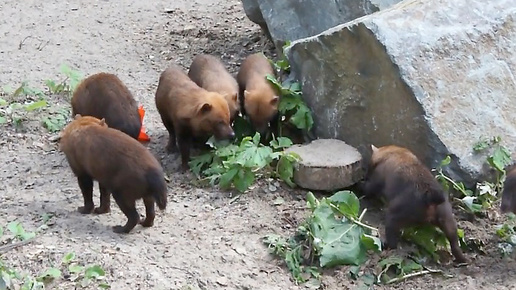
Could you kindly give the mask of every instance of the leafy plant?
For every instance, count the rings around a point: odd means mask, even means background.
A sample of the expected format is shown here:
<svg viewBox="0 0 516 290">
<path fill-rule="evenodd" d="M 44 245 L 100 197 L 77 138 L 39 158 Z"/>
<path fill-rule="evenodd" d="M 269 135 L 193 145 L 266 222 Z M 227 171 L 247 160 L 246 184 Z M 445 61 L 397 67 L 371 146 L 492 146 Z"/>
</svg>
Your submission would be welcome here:
<svg viewBox="0 0 516 290">
<path fill-rule="evenodd" d="M 486 160 L 491 167 L 496 170 L 496 180 L 494 183 L 487 181 L 483 181 L 477 184 L 475 191 L 466 189 L 463 183 L 454 181 L 443 173 L 442 167 L 447 166 L 452 159 L 448 156 L 443 160 L 438 168 L 433 170 L 438 172 L 436 177 L 447 190 L 450 190 L 450 183 L 454 190 L 459 193 L 459 197 L 464 209 L 471 213 L 477 214 L 484 211 L 492 206 L 497 199 L 503 188 L 503 184 L 506 175 L 505 168 L 512 162 L 509 150 L 501 144 L 501 137 L 494 137 L 490 139 L 484 139 L 478 142 L 473 146 L 473 150 L 478 153 L 491 148 L 492 149 Z"/>
<path fill-rule="evenodd" d="M 61 73 L 65 75 L 65 77 L 62 81 L 58 82 L 50 79 L 45 81 L 45 85 L 47 86 L 50 93 L 53 94 L 67 94 L 69 95 L 73 93 L 83 77 L 82 73 L 78 71 L 71 69 L 67 64 L 62 64 L 60 68 Z"/>
<path fill-rule="evenodd" d="M 47 101 L 43 100 L 36 101 L 23 104 L 18 102 L 14 102 L 10 103 L 4 99 L 0 99 L 0 124 L 4 124 L 10 122 L 16 125 L 20 125 L 25 117 L 26 113 L 41 109 L 47 106 Z"/>
<path fill-rule="evenodd" d="M 443 167 L 444 167 L 450 164 L 451 160 L 450 155 L 441 161 L 440 166 L 431 170 L 437 172 L 435 177 L 441 184 L 448 193 L 452 189 L 458 193 L 459 197 L 455 198 L 460 201 L 462 205 L 461 207 L 468 212 L 475 214 L 482 212 L 486 208 L 490 206 L 490 203 L 483 204 L 482 200 L 489 200 L 484 198 L 485 196 L 484 194 L 489 192 L 482 192 L 482 199 L 479 199 L 472 190 L 466 188 L 462 182 L 457 182 L 452 179 L 446 175 L 443 171 Z"/>
<path fill-rule="evenodd" d="M 31 232 L 26 232 L 21 223 L 17 221 L 12 221 L 14 222 L 10 222 L 7 226 L 7 229 L 17 238 L 23 241 L 31 239 L 35 237 L 37 233 Z"/>
<path fill-rule="evenodd" d="M 280 137 L 271 141 L 269 146 L 265 146 L 260 143 L 260 134 L 256 133 L 253 137 L 244 137 L 239 144 L 230 144 L 223 146 L 212 141 L 207 143 L 214 148 L 209 152 L 195 157 L 189 162 L 192 172 L 198 176 L 204 176 L 209 180 L 211 185 L 217 185 L 224 189 L 234 186 L 238 191 L 243 192 L 251 186 L 259 174 L 264 174 L 264 170 L 285 181 L 288 185 L 293 186 L 293 167 L 295 162 L 299 160 L 299 156 L 293 153 L 287 153 L 283 150 L 293 144 L 288 138 Z"/>
<path fill-rule="evenodd" d="M 49 112 L 47 116 L 42 119 L 42 123 L 43 125 L 48 131 L 53 132 L 57 132 L 61 130 L 67 123 L 70 113 L 69 109 L 63 108 L 53 112 Z"/>
<path fill-rule="evenodd" d="M 287 123 L 292 125 L 296 128 L 306 133 L 312 129 L 314 123 L 311 111 L 302 98 L 301 84 L 288 78 L 282 78 L 282 76 L 290 74 L 290 64 L 284 53 L 283 53 L 281 59 L 275 62 L 269 59 L 269 60 L 279 75 L 279 79 L 272 75 L 267 75 L 266 79 L 274 85 L 280 93 L 280 101 L 278 106 L 280 123 L 278 124 L 279 136 L 283 136 L 283 128 Z M 283 52 L 288 45 L 290 45 L 289 40 L 283 47 Z"/>
<path fill-rule="evenodd" d="M 507 222 L 496 226 L 496 230 L 495 232 L 498 237 L 502 240 L 498 245 L 498 249 L 499 249 L 502 256 L 508 256 L 514 252 L 514 247 L 516 247 L 516 216 L 510 212 L 508 215 L 509 218 Z"/>
<path fill-rule="evenodd" d="M 302 98 L 302 93 L 300 83 L 287 80 L 281 83 L 272 75 L 267 75 L 267 80 L 277 87 L 280 92 L 280 101 L 278 106 L 278 110 L 280 114 L 280 120 L 283 122 L 288 122 L 295 126 L 296 128 L 307 132 L 311 130 L 314 122 L 311 111 Z M 280 125 L 279 131 L 282 137 L 282 127 Z"/>
<path fill-rule="evenodd" d="M 492 168 L 497 171 L 495 184 L 491 186 L 495 192 L 501 192 L 503 188 L 503 183 L 505 179 L 506 173 L 505 168 L 512 163 L 511 154 L 507 148 L 501 144 L 501 137 L 497 136 L 487 140 L 485 139 L 480 141 L 474 145 L 473 150 L 477 153 L 492 148 L 491 154 L 487 158 L 487 162 Z"/>
<path fill-rule="evenodd" d="M 264 243 L 268 245 L 273 253 L 284 259 L 295 280 L 301 283 L 313 279 L 318 279 L 319 272 L 317 267 L 331 267 L 339 265 L 361 265 L 366 259 L 367 250 L 381 251 L 380 239 L 370 234 L 378 230 L 361 222 L 365 209 L 360 214 L 360 205 L 357 197 L 350 191 L 340 191 L 327 198 L 318 199 L 309 191 L 307 195 L 307 204 L 312 213 L 298 228 L 295 236 L 287 239 L 274 235 L 267 235 L 264 239 Z M 316 259 L 319 265 L 314 264 Z"/>
</svg>

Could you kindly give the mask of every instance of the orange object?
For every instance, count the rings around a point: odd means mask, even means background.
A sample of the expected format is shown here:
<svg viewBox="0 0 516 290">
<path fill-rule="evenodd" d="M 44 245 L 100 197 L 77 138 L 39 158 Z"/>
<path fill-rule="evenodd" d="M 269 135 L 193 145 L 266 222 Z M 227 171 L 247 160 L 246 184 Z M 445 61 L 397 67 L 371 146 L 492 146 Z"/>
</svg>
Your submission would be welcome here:
<svg viewBox="0 0 516 290">
<path fill-rule="evenodd" d="M 145 114 L 145 110 L 144 110 L 142 105 L 140 105 L 138 109 L 139 114 L 140 116 L 140 120 L 142 124 L 140 132 L 138 138 L 139 141 L 148 142 L 150 141 L 150 137 L 146 134 L 145 129 L 143 125 L 143 119 Z"/>
</svg>

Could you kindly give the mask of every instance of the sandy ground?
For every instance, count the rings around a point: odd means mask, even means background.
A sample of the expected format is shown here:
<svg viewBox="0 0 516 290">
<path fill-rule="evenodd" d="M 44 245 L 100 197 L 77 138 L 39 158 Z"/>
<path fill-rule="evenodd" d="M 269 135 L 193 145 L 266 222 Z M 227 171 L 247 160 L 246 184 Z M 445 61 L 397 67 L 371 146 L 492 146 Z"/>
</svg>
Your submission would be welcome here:
<svg viewBox="0 0 516 290">
<path fill-rule="evenodd" d="M 102 71 L 117 73 L 147 110 L 144 124 L 152 140 L 148 146 L 161 162 L 169 178 L 169 204 L 165 212 L 158 212 L 154 227 L 146 229 L 137 226 L 130 235 L 117 235 L 111 231 L 111 226 L 124 223 L 126 219 L 113 201 L 110 214 L 83 216 L 75 210 L 83 202 L 78 186 L 63 155 L 49 139 L 50 135 L 36 122 L 27 122 L 24 130 L 18 131 L 11 126 L 4 126 L 0 132 L 1 153 L 0 158 L 0 226 L 17 219 L 28 230 L 34 230 L 43 224 L 42 215 L 52 215 L 47 229 L 41 231 L 33 243 L 11 251 L 3 256 L 10 265 L 35 273 L 47 267 L 58 264 L 65 253 L 75 252 L 81 264 L 97 263 L 106 270 L 108 283 L 115 289 L 305 289 L 292 282 L 290 275 L 282 263 L 269 256 L 260 239 L 267 233 L 288 233 L 303 217 L 304 191 L 294 191 L 284 188 L 271 192 L 267 181 L 260 182 L 250 193 L 233 200 L 231 192 L 222 192 L 209 188 L 199 188 L 192 184 L 190 176 L 177 173 L 179 156 L 165 154 L 164 149 L 168 137 L 156 111 L 153 100 L 160 72 L 173 60 L 187 68 L 196 53 L 210 53 L 221 57 L 234 74 L 243 58 L 250 53 L 261 51 L 272 57 L 275 51 L 257 27 L 245 17 L 240 1 L 234 0 L 165 1 L 109 0 L 91 1 L 19 1 L 7 0 L 0 3 L 0 85 L 18 86 L 25 79 L 38 88 L 47 79 L 60 79 L 59 65 L 67 64 L 87 75 Z M 396 285 L 400 289 L 463 289 L 513 289 L 515 263 L 511 260 L 502 260 L 497 253 L 492 230 L 486 230 L 491 224 L 460 222 L 467 232 L 491 244 L 487 256 L 475 257 L 473 265 L 463 268 L 443 267 L 455 277 L 444 280 L 439 276 L 427 276 Z M 323 277 L 324 289 L 353 289 L 356 285 L 341 267 L 326 272 Z M 61 278 L 50 288 L 59 289 L 74 289 L 74 283 Z M 273 205 L 278 196 L 286 201 L 280 205 Z M 56 98 L 53 103 L 66 105 L 66 100 Z M 95 185 L 95 202 L 98 202 L 98 191 Z M 143 205 L 139 202 L 139 212 L 144 214 Z"/>
</svg>

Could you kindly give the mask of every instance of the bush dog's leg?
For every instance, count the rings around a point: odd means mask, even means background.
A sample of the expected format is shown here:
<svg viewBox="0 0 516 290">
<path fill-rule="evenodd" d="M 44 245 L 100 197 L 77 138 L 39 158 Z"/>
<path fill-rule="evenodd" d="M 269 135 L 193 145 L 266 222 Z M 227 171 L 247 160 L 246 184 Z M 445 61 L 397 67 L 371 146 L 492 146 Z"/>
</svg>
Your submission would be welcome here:
<svg viewBox="0 0 516 290">
<path fill-rule="evenodd" d="M 149 227 L 153 226 L 154 221 L 155 217 L 155 201 L 153 197 L 144 197 L 143 200 L 146 210 L 146 218 L 140 224 L 144 227 Z"/>
<path fill-rule="evenodd" d="M 451 251 L 453 255 L 458 263 L 467 263 L 468 259 L 464 256 L 460 248 L 458 239 L 457 228 L 457 224 L 453 216 L 451 205 L 448 203 L 440 205 L 437 209 L 438 213 L 437 225 L 443 232 L 450 243 Z"/>
<path fill-rule="evenodd" d="M 85 175 L 81 175 L 83 176 L 76 178 L 78 179 L 78 183 L 82 193 L 84 201 L 84 206 L 80 207 L 78 207 L 78 211 L 82 214 L 88 214 L 92 212 L 94 208 L 93 197 L 93 179 L 89 176 Z"/>
<path fill-rule="evenodd" d="M 100 199 L 100 206 L 96 208 L 95 208 L 94 212 L 97 214 L 102 214 L 110 212 L 110 193 L 107 188 L 106 188 L 100 184 L 99 183 Z"/>
<path fill-rule="evenodd" d="M 180 151 L 181 157 L 181 163 L 182 161 L 181 170 L 183 172 L 185 172 L 189 170 L 189 164 L 188 164 L 190 157 L 191 136 L 187 133 L 181 131 L 178 140 L 178 146 Z"/>
<path fill-rule="evenodd" d="M 139 222 L 140 218 L 135 206 L 135 200 L 128 201 L 123 198 L 126 197 L 114 192 L 113 192 L 113 196 L 116 202 L 122 211 L 128 219 L 127 223 L 123 226 L 113 226 L 113 231 L 116 233 L 129 233 Z"/>
<path fill-rule="evenodd" d="M 166 128 L 169 133 L 169 140 L 166 148 L 167 152 L 172 153 L 174 153 L 178 151 L 178 147 L 177 147 L 175 130 L 173 124 L 169 121 L 167 120 L 163 120 L 163 122 Z"/>
</svg>

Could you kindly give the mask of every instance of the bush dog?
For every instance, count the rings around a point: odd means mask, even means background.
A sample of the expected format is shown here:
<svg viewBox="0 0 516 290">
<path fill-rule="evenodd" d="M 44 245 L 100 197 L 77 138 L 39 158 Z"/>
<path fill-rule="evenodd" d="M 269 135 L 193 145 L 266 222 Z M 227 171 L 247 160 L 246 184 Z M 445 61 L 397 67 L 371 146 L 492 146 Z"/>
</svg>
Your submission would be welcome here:
<svg viewBox="0 0 516 290">
<path fill-rule="evenodd" d="M 502 194 L 501 211 L 502 213 L 506 213 L 511 212 L 516 214 L 516 167 L 512 165 L 507 174 L 504 182 Z"/>
<path fill-rule="evenodd" d="M 239 88 L 237 82 L 233 76 L 229 73 L 220 59 L 214 56 L 202 54 L 195 56 L 189 70 L 188 75 L 192 81 L 196 83 L 200 87 L 211 92 L 216 92 L 224 96 L 228 104 L 230 113 L 230 118 L 231 124 L 240 110 L 240 105 L 238 97 Z"/>
<path fill-rule="evenodd" d="M 457 224 L 447 195 L 431 173 L 412 152 L 405 148 L 392 145 L 378 148 L 371 144 L 372 152 L 371 160 L 363 187 L 365 196 L 376 196 L 380 194 L 388 203 L 385 222 L 386 248 L 396 249 L 402 228 L 429 223 L 439 227 L 443 232 L 449 241 L 452 253 L 458 263 L 468 262 L 459 246 L 457 232 Z"/>
<path fill-rule="evenodd" d="M 88 77 L 80 83 L 74 92 L 71 102 L 72 110 L 72 116 L 79 114 L 83 116 L 92 116 L 100 119 L 104 118 L 108 126 L 121 131 L 136 139 L 138 138 L 141 127 L 141 121 L 136 101 L 130 91 L 116 75 L 108 73 L 98 73 Z"/>
<path fill-rule="evenodd" d="M 257 53 L 249 56 L 243 61 L 237 75 L 237 81 L 239 86 L 241 103 L 241 112 L 248 117 L 254 129 L 262 135 L 268 130 L 270 122 L 273 129 L 277 128 L 278 117 L 279 93 L 272 83 L 265 78 L 269 74 L 275 76 L 274 71 L 272 66 L 268 59 L 261 53 Z"/>
<path fill-rule="evenodd" d="M 190 148 L 194 140 L 202 140 L 204 144 L 211 135 L 218 139 L 233 139 L 235 135 L 230 123 L 230 118 L 229 107 L 223 96 L 215 92 L 210 92 L 200 87 L 192 81 L 182 69 L 173 63 L 161 74 L 155 97 L 157 109 L 166 128 L 169 133 L 169 141 L 167 147 L 167 152 L 175 152 L 180 151 L 182 164 L 182 172 L 189 169 Z"/>
<path fill-rule="evenodd" d="M 79 213 L 88 214 L 94 210 L 94 205 L 92 195 L 94 180 L 98 181 L 101 189 L 100 206 L 94 212 L 103 212 L 109 209 L 109 192 L 111 192 L 116 202 L 128 219 L 127 223 L 123 226 L 114 226 L 113 231 L 117 233 L 128 233 L 139 223 L 145 227 L 152 227 L 155 216 L 154 201 L 160 209 L 165 210 L 167 202 L 167 189 L 162 168 L 156 159 L 144 145 L 122 132 L 108 127 L 103 119 L 77 114 L 72 122 L 63 129 L 60 140 L 60 148 L 64 153 L 69 164 L 78 181 L 84 200 L 84 206 L 78 208 Z M 146 218 L 141 223 L 139 215 L 135 207 L 135 202 L 142 197 L 146 210 Z"/>
</svg>

